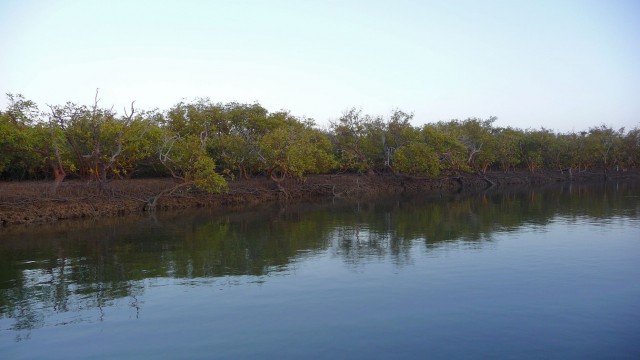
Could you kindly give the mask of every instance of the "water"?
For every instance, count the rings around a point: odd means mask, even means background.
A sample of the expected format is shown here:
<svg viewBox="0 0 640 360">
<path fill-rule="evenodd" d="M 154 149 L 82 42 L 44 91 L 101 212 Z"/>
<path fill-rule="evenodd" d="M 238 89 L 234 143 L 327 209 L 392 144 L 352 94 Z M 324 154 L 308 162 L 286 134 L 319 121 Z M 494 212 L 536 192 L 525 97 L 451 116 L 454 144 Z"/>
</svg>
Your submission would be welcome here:
<svg viewBox="0 0 640 360">
<path fill-rule="evenodd" d="M 33 228 L 9 228 L 0 232 L 0 359 L 177 358 L 263 359 L 338 358 L 387 358 L 640 359 L 640 187 L 632 184 L 611 184 L 594 186 L 577 186 L 489 193 L 440 199 L 417 196 L 370 201 L 278 206 L 242 213 L 219 213 L 209 210 L 58 224 Z"/>
</svg>

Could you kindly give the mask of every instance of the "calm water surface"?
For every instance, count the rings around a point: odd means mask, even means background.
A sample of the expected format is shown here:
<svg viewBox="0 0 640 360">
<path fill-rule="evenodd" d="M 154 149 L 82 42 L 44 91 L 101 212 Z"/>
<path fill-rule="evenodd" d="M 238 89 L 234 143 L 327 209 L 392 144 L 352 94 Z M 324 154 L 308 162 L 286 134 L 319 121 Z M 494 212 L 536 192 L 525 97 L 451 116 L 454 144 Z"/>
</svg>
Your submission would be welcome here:
<svg viewBox="0 0 640 360">
<path fill-rule="evenodd" d="M 176 358 L 281 359 L 336 358 L 425 358 L 640 359 L 640 186 L 612 183 L 598 186 L 577 186 L 487 193 L 441 199 L 414 197 L 355 202 L 278 206 L 242 213 L 191 212 L 187 213 L 159 213 L 154 217 L 120 218 L 89 222 L 73 222 L 33 228 L 11 228 L 0 231 L 0 359 Z"/>
</svg>

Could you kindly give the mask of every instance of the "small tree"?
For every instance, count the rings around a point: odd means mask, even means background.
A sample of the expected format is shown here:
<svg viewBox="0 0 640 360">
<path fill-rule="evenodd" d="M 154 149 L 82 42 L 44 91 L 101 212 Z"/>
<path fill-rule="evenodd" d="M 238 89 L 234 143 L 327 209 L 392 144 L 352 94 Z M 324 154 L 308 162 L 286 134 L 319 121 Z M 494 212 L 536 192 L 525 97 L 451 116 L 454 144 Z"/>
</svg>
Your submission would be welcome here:
<svg viewBox="0 0 640 360">
<path fill-rule="evenodd" d="M 158 200 L 165 195 L 170 195 L 181 189 L 187 188 L 192 186 L 209 193 L 214 193 L 223 191 L 227 189 L 228 185 L 226 181 L 221 175 L 216 172 L 216 165 L 214 160 L 205 152 L 206 140 L 196 135 L 181 136 L 173 133 L 169 130 L 165 129 L 165 133 L 161 144 L 157 150 L 158 160 L 171 175 L 176 182 L 174 186 L 159 193 L 148 199 L 144 210 L 155 210 Z"/>
<path fill-rule="evenodd" d="M 509 127 L 497 129 L 496 133 L 495 146 L 494 150 L 497 161 L 504 172 L 507 172 L 511 169 L 516 169 L 514 168 L 520 164 L 520 150 L 519 145 L 522 135 L 520 131 L 519 131 Z"/>
<path fill-rule="evenodd" d="M 265 165 L 265 169 L 271 179 L 279 183 L 287 177 L 303 178 L 305 174 L 327 172 L 335 167 L 336 163 L 331 153 L 332 148 L 329 140 L 323 133 L 308 126 L 299 124 L 279 127 L 263 137 L 260 145 L 262 157 Z"/>
<path fill-rule="evenodd" d="M 339 153 L 339 159 L 341 167 L 345 170 L 367 171 L 371 171 L 372 169 L 364 149 L 364 144 L 366 125 L 369 120 L 367 116 L 363 115 L 360 109 L 352 108 L 345 111 L 337 122 L 332 122 L 330 127 L 334 137 L 335 146 Z"/>
<path fill-rule="evenodd" d="M 621 148 L 622 139 L 624 132 L 624 128 L 619 129 L 617 131 L 605 125 L 589 129 L 587 140 L 587 150 L 594 158 L 598 164 L 602 167 L 604 171 L 608 171 L 612 165 L 614 165 L 618 157 L 618 153 Z"/>
<path fill-rule="evenodd" d="M 489 144 L 493 140 L 492 125 L 497 119 L 497 117 L 491 117 L 485 120 L 474 118 L 470 118 L 463 121 L 455 120 L 447 122 L 438 122 L 437 129 L 453 137 L 467 149 L 467 158 L 466 162 L 468 166 L 477 171 L 479 171 L 495 160 L 495 154 L 492 153 Z"/>
<path fill-rule="evenodd" d="M 469 169 L 467 163 L 467 149 L 455 136 L 448 132 L 442 130 L 439 125 L 424 125 L 420 131 L 420 139 L 432 149 L 437 155 L 440 161 L 440 165 L 441 169 L 452 169 L 468 171 Z"/>
<path fill-rule="evenodd" d="M 396 168 L 401 172 L 412 174 L 423 174 L 431 176 L 438 176 L 441 170 L 439 157 L 433 149 L 425 143 L 415 142 L 400 147 L 395 153 L 395 160 Z"/>
</svg>

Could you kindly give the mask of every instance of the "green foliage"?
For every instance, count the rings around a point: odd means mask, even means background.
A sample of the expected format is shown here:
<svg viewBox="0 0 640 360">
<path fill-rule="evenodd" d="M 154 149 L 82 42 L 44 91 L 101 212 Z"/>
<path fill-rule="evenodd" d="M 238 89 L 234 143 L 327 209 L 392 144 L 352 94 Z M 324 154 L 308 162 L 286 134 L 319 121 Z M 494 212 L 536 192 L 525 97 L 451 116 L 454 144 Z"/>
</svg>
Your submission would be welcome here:
<svg viewBox="0 0 640 360">
<path fill-rule="evenodd" d="M 363 115 L 360 109 L 351 108 L 344 112 L 341 118 L 336 122 L 331 124 L 332 139 L 338 154 L 338 160 L 342 170 L 363 172 L 377 170 L 381 171 L 387 168 L 393 169 L 395 151 L 404 145 L 416 139 L 418 130 L 410 124 L 413 114 L 406 113 L 398 109 L 392 111 L 388 119 L 378 116 Z"/>
<path fill-rule="evenodd" d="M 487 167 L 496 160 L 495 154 L 492 148 L 495 138 L 493 134 L 492 124 L 498 119 L 495 117 L 484 120 L 476 118 L 470 118 L 463 121 L 456 120 L 452 120 L 448 122 L 438 122 L 437 129 L 443 132 L 454 138 L 467 149 L 467 157 L 466 164 L 475 170 L 486 170 Z"/>
<path fill-rule="evenodd" d="M 207 144 L 207 152 L 218 161 L 220 166 L 225 173 L 237 172 L 241 177 L 246 178 L 263 167 L 264 163 L 261 153 L 260 143 L 265 135 L 281 126 L 289 124 L 298 123 L 298 121 L 286 112 L 279 112 L 271 114 L 259 104 L 247 104 L 231 103 L 225 105 L 219 104 L 220 112 L 217 118 L 215 133 Z"/>
<path fill-rule="evenodd" d="M 112 130 L 116 130 L 115 135 L 120 134 L 123 148 L 121 154 L 116 158 L 111 170 L 112 174 L 117 177 L 130 177 L 137 171 L 142 164 L 156 158 L 155 154 L 163 132 L 153 119 L 153 114 L 141 114 L 135 118 L 127 125 L 121 122 L 117 127 Z"/>
<path fill-rule="evenodd" d="M 294 116 L 286 111 L 270 112 L 259 104 L 215 103 L 206 98 L 180 102 L 166 111 L 137 111 L 132 107 L 121 116 L 112 109 L 99 107 L 97 93 L 93 106 L 78 105 L 70 102 L 60 105 L 50 105 L 47 114 L 41 113 L 36 104 L 20 95 L 8 94 L 8 106 L 0 112 L 0 179 L 64 178 L 68 173 L 84 179 L 97 179 L 102 187 L 111 179 L 135 176 L 142 168 L 145 175 L 171 175 L 182 184 L 193 185 L 207 191 L 223 191 L 227 184 L 221 173 L 233 180 L 236 176 L 247 178 L 264 172 L 276 179 L 287 177 L 303 178 L 307 175 L 334 171 L 371 172 L 389 171 L 434 176 L 445 170 L 479 171 L 528 169 L 533 172 L 544 169 L 583 171 L 588 169 L 625 170 L 640 166 L 640 131 L 637 127 L 628 132 L 603 125 L 580 132 L 557 134 L 546 129 L 526 130 L 493 127 L 496 118 L 454 120 L 416 127 L 411 124 L 413 114 L 396 109 L 387 116 L 370 116 L 355 108 L 349 109 L 324 132 L 316 128 L 312 120 Z"/>
<path fill-rule="evenodd" d="M 617 131 L 605 125 L 601 125 L 601 126 L 589 129 L 589 134 L 587 142 L 587 151 L 594 159 L 597 165 L 607 169 L 618 162 L 621 156 L 622 142 L 624 134 L 624 128 L 622 128 Z"/>
<path fill-rule="evenodd" d="M 635 128 L 628 132 L 621 140 L 619 157 L 619 161 L 618 165 L 624 169 L 634 168 L 635 167 L 637 168 L 640 164 L 640 128 Z"/>
<path fill-rule="evenodd" d="M 208 192 L 220 192 L 227 189 L 228 185 L 226 181 L 221 175 L 216 172 L 216 165 L 214 160 L 206 153 L 202 139 L 198 136 L 192 135 L 181 137 L 172 133 L 170 130 L 165 130 L 162 146 L 158 150 L 158 156 L 160 161 L 173 177 L 180 182 L 178 187 L 193 185 Z"/>
<path fill-rule="evenodd" d="M 5 111 L 0 111 L 0 174 L 7 177 L 20 179 L 41 177 L 48 158 L 48 154 L 45 146 L 47 137 L 43 127 L 37 105 L 33 102 L 26 99 L 21 95 L 7 94 L 9 103 Z"/>
<path fill-rule="evenodd" d="M 228 185 L 225 179 L 221 175 L 216 172 L 215 162 L 209 156 L 201 155 L 196 158 L 192 171 L 188 173 L 188 176 L 193 179 L 194 183 L 197 187 L 210 193 L 216 193 L 227 189 Z"/>
<path fill-rule="evenodd" d="M 429 146 L 437 155 L 440 161 L 440 168 L 443 169 L 449 168 L 453 169 L 468 170 L 467 161 L 467 149 L 455 136 L 448 132 L 442 131 L 441 126 L 425 125 L 420 132 L 421 140 Z"/>
<path fill-rule="evenodd" d="M 519 146 L 518 146 L 523 135 L 521 131 L 510 128 L 499 129 L 497 133 L 497 137 L 495 142 L 496 146 L 495 147 L 496 157 L 503 171 L 507 172 L 511 169 L 515 169 L 521 162 L 522 155 Z"/>
<path fill-rule="evenodd" d="M 320 173 L 325 173 L 333 169 L 336 163 L 331 152 L 331 143 L 320 131 L 304 126 L 281 126 L 263 137 L 261 141 L 261 152 L 265 165 L 265 170 L 270 174 L 281 177 L 291 176 L 299 178 L 303 178 L 305 174 Z"/>
<path fill-rule="evenodd" d="M 250 169 L 254 163 L 252 155 L 254 150 L 240 134 L 220 134 L 209 142 L 207 149 L 209 155 L 217 159 L 224 172 L 230 173 L 235 171 L 239 172 L 240 176 L 246 178 L 251 171 Z"/>
<path fill-rule="evenodd" d="M 520 149 L 523 159 L 526 164 L 529 171 L 534 172 L 538 168 L 542 167 L 544 158 L 543 153 L 545 145 L 544 137 L 542 133 L 537 131 L 526 131 L 523 135 L 520 141 Z"/>
<path fill-rule="evenodd" d="M 398 170 L 405 173 L 414 174 L 423 174 L 431 176 L 439 176 L 441 169 L 440 160 L 434 149 L 425 143 L 415 142 L 401 146 L 395 153 L 396 162 L 395 163 Z"/>
<path fill-rule="evenodd" d="M 338 157 L 340 165 L 343 170 L 354 171 L 366 171 L 370 169 L 371 165 L 365 152 L 364 145 L 365 132 L 367 125 L 372 120 L 367 116 L 363 115 L 361 110 L 355 108 L 351 108 L 344 112 L 337 122 L 331 124 L 331 130 L 335 147 L 338 152 Z"/>
<path fill-rule="evenodd" d="M 7 93 L 6 95 L 9 103 L 6 110 L 2 114 L 7 117 L 9 122 L 18 125 L 30 126 L 39 121 L 40 114 L 39 109 L 36 103 L 27 99 L 22 94 L 17 94 Z"/>
</svg>

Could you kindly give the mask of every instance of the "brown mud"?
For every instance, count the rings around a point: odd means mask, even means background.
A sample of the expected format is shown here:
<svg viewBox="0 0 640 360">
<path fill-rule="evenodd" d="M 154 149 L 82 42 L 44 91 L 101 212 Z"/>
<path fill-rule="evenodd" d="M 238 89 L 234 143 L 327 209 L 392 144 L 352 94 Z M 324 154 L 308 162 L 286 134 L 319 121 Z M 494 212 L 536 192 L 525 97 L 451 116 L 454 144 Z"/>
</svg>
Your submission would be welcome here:
<svg viewBox="0 0 640 360">
<path fill-rule="evenodd" d="M 606 174 L 602 172 L 584 172 L 570 176 L 568 172 L 553 171 L 533 172 L 489 172 L 485 174 L 475 174 L 452 172 L 434 178 L 384 174 L 367 175 L 349 174 L 308 176 L 304 181 L 287 179 L 279 185 L 267 178 L 257 177 L 247 180 L 229 181 L 229 190 L 221 194 L 206 194 L 193 189 L 183 189 L 178 193 L 160 198 L 157 205 L 157 211 L 201 207 L 210 207 L 236 209 L 247 208 L 271 202 L 286 201 L 301 201 L 328 198 L 359 198 L 398 194 L 427 194 L 432 195 L 482 191 L 491 188 L 570 182 L 598 182 L 640 178 L 638 172 L 618 172 Z M 95 182 L 67 181 L 61 184 L 55 194 L 51 193 L 51 182 L 0 182 L 0 227 L 21 224 L 50 223 L 66 219 L 108 217 L 143 212 L 147 201 L 155 195 L 176 185 L 171 179 L 134 179 L 112 181 L 108 192 L 101 191 Z"/>
</svg>

